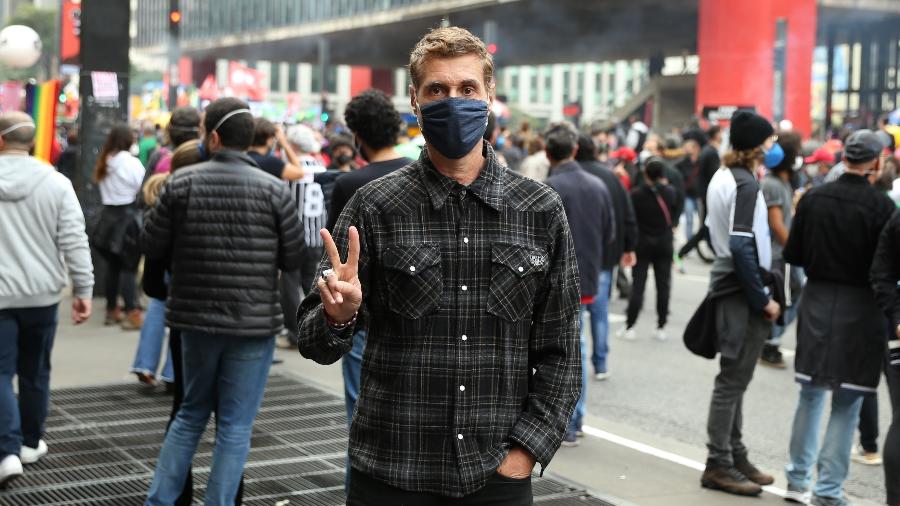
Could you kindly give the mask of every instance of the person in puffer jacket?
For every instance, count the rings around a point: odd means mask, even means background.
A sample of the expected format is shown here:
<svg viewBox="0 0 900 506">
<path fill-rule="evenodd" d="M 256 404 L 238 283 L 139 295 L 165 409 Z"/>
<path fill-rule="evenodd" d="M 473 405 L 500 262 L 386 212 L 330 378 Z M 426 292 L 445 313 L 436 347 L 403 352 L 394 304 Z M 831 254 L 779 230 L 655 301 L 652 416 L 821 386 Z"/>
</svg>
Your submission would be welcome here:
<svg viewBox="0 0 900 506">
<path fill-rule="evenodd" d="M 275 336 L 284 325 L 278 290 L 279 270 L 289 271 L 298 268 L 302 252 L 300 225 L 295 206 L 286 184 L 259 169 L 244 152 L 253 141 L 254 119 L 245 101 L 225 97 L 210 104 L 205 111 L 203 150 L 211 155 L 209 160 L 177 171 L 167 180 L 155 207 L 149 212 L 141 236 L 144 253 L 150 258 L 171 258 L 171 278 L 166 309 L 166 325 L 181 332 L 185 390 L 183 403 L 170 427 L 161 450 L 146 505 L 170 505 L 180 496 L 194 452 L 212 411 L 216 409 L 218 429 L 205 499 L 207 504 L 233 504 L 249 449 L 253 422 L 261 403 L 274 349 Z"/>
</svg>

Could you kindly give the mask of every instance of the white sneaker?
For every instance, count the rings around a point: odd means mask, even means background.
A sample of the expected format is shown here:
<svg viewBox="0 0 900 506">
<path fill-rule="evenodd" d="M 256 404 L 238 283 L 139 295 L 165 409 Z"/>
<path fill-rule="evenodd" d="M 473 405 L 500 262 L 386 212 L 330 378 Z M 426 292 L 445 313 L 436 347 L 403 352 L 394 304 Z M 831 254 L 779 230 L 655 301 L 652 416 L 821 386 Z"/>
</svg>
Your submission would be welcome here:
<svg viewBox="0 0 900 506">
<path fill-rule="evenodd" d="M 633 341 L 637 339 L 636 333 L 633 328 L 621 328 L 617 334 L 617 337 L 629 341 Z"/>
<path fill-rule="evenodd" d="M 811 491 L 807 490 L 796 490 L 789 486 L 785 494 L 784 499 L 788 502 L 801 504 L 808 505 L 811 503 L 812 496 Z"/>
<path fill-rule="evenodd" d="M 608 372 L 603 372 L 601 373 L 596 373 L 594 376 L 594 380 L 597 381 L 604 381 L 610 378 L 610 373 Z"/>
<path fill-rule="evenodd" d="M 861 445 L 856 445 L 853 449 L 851 456 L 852 461 L 865 465 L 874 466 L 878 466 L 882 465 L 882 458 L 877 452 L 871 453 L 864 450 Z"/>
<path fill-rule="evenodd" d="M 21 464 L 33 464 L 48 453 L 48 447 L 44 440 L 40 440 L 38 444 L 37 448 L 31 448 L 24 445 L 21 446 L 20 454 Z"/>
<path fill-rule="evenodd" d="M 22 464 L 18 456 L 14 455 L 7 455 L 0 463 L 0 489 L 6 488 L 9 482 L 17 478 L 22 476 L 23 472 Z"/>
<path fill-rule="evenodd" d="M 655 339 L 658 341 L 666 341 L 668 338 L 667 334 L 664 328 L 658 328 L 655 333 Z"/>
</svg>

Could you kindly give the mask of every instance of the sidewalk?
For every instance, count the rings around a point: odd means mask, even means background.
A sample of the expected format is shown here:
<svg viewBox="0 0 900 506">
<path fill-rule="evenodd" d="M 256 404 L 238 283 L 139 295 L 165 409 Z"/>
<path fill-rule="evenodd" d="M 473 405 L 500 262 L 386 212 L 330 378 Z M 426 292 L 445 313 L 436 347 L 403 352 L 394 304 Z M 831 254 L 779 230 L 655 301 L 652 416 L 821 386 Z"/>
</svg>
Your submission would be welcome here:
<svg viewBox="0 0 900 506">
<path fill-rule="evenodd" d="M 589 414 L 585 421 L 587 434 L 579 447 L 560 449 L 547 471 L 547 476 L 579 488 L 586 489 L 596 497 L 620 506 L 697 506 L 757 504 L 786 504 L 777 493 L 767 492 L 759 498 L 742 498 L 702 489 L 698 483 L 706 450 L 658 438 Z M 53 368 L 51 383 L 53 389 L 111 384 L 136 381 L 128 371 L 133 359 L 138 339 L 138 332 L 125 332 L 115 327 L 102 327 L 102 315 L 97 314 L 83 326 L 74 327 L 69 320 L 68 301 L 61 305 L 59 330 L 53 353 Z M 340 364 L 322 366 L 301 357 L 297 352 L 279 349 L 276 353 L 285 363 L 273 366 L 273 373 L 309 383 L 342 398 L 343 388 Z M 769 469 L 778 479 L 774 487 L 784 489 L 783 474 L 780 470 Z M 856 506 L 875 506 L 874 501 L 854 500 Z"/>
</svg>

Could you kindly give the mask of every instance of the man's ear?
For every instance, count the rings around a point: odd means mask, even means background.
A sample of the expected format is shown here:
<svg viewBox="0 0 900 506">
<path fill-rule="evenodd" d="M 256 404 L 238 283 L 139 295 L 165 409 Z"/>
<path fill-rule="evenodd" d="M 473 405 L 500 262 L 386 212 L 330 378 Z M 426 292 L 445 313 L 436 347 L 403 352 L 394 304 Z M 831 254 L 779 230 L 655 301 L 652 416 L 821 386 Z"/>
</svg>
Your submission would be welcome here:
<svg viewBox="0 0 900 506">
<path fill-rule="evenodd" d="M 418 106 L 416 96 L 416 91 L 413 85 L 411 83 L 408 88 L 408 92 L 410 97 L 410 104 L 412 108 L 414 114 L 418 115 Z"/>
</svg>

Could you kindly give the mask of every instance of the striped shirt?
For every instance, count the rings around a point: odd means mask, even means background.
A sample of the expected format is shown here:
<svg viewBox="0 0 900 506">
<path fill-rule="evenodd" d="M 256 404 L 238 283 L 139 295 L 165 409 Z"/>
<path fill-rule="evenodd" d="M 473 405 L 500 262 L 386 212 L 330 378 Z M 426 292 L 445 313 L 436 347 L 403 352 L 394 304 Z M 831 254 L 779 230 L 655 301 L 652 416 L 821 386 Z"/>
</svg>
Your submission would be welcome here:
<svg viewBox="0 0 900 506">
<path fill-rule="evenodd" d="M 327 221 L 327 207 L 321 185 L 313 181 L 313 176 L 309 175 L 302 179 L 290 182 L 290 190 L 296 203 L 302 226 L 306 246 L 315 248 L 325 246 L 318 230 L 326 227 Z M 304 171 L 310 169 L 315 173 L 324 172 L 325 168 L 319 161 L 309 155 L 304 155 L 299 158 Z"/>
</svg>

